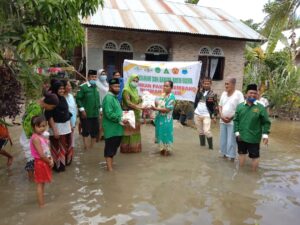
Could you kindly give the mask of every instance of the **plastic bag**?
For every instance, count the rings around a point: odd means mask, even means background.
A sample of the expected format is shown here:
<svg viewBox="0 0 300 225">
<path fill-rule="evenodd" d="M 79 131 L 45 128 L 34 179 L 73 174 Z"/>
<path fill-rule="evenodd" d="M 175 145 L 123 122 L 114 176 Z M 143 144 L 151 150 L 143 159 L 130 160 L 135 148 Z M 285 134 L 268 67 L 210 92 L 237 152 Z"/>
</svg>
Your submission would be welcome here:
<svg viewBox="0 0 300 225">
<path fill-rule="evenodd" d="M 143 99 L 142 106 L 142 107 L 146 108 L 150 108 L 151 106 L 155 106 L 155 100 L 156 96 L 153 95 L 149 92 L 148 91 L 144 91 L 142 95 L 142 101 Z"/>
<path fill-rule="evenodd" d="M 135 115 L 133 110 L 128 110 L 130 111 L 123 111 L 122 121 L 125 120 L 127 120 L 129 124 L 132 128 L 135 128 Z M 123 125 L 125 125 L 122 122 L 120 123 Z"/>
</svg>

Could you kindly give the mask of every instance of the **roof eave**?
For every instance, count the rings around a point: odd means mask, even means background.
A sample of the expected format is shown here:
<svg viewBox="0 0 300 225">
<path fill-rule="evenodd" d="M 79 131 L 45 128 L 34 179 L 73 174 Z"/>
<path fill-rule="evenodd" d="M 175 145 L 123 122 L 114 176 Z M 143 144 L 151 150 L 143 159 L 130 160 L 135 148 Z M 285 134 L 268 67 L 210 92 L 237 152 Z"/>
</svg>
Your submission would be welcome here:
<svg viewBox="0 0 300 225">
<path fill-rule="evenodd" d="M 262 38 L 260 39 L 251 39 L 245 38 L 229 37 L 225 36 L 211 35 L 196 33 L 183 32 L 171 31 L 152 30 L 144 29 L 128 28 L 111 26 L 97 25 L 93 24 L 89 24 L 81 23 L 82 25 L 86 27 L 101 28 L 107 28 L 115 30 L 126 30 L 140 32 L 162 33 L 171 34 L 176 34 L 181 35 L 192 36 L 210 37 L 221 39 L 231 40 L 235 40 L 251 42 L 262 42 L 268 40 L 262 36 Z"/>
</svg>

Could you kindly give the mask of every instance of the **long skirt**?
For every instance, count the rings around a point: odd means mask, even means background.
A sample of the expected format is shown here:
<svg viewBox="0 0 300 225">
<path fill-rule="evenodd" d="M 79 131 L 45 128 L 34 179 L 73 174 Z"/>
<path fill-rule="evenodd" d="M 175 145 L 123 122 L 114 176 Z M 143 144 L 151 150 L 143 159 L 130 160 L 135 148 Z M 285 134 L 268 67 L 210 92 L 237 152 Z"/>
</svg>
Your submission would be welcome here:
<svg viewBox="0 0 300 225">
<path fill-rule="evenodd" d="M 71 164 L 74 152 L 74 150 L 72 144 L 72 135 L 71 133 L 63 135 L 60 135 L 58 139 L 54 138 L 54 136 L 50 136 L 50 148 L 54 163 L 54 170 L 58 172 L 63 171 L 65 170 L 65 166 Z"/>
<path fill-rule="evenodd" d="M 141 142 L 141 138 L 140 123 L 137 123 L 135 129 L 129 126 L 126 126 L 124 130 L 124 135 L 123 135 L 120 147 L 120 152 L 123 153 L 136 153 L 141 152 L 142 148 Z"/>
</svg>

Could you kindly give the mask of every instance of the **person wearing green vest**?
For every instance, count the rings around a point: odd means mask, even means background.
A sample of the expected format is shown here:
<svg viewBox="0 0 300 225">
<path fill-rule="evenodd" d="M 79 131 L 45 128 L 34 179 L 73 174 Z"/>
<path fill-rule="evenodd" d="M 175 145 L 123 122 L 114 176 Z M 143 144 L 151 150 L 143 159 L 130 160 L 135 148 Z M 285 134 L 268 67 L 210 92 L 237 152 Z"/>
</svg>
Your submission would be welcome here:
<svg viewBox="0 0 300 225">
<path fill-rule="evenodd" d="M 97 75 L 97 71 L 93 70 L 89 70 L 88 75 L 88 81 L 84 83 L 80 86 L 80 90 L 77 93 L 76 97 L 76 101 L 80 114 L 81 134 L 83 136 L 84 148 L 87 151 L 88 147 L 92 148 L 95 142 L 99 132 L 99 121 L 100 109 L 101 105 L 100 104 L 99 93 L 96 86 Z M 88 136 L 91 136 L 90 146 L 89 141 Z"/>
<path fill-rule="evenodd" d="M 104 132 L 105 144 L 104 152 L 104 156 L 106 160 L 107 168 L 108 172 L 113 170 L 112 163 L 113 165 L 113 158 L 117 151 L 121 143 L 122 138 L 124 131 L 124 127 L 120 124 L 125 124 L 128 122 L 122 119 L 123 112 L 120 104 L 118 100 L 118 96 L 120 89 L 119 79 L 114 78 L 109 81 L 109 91 L 104 98 L 103 103 L 103 122 L 102 124 Z"/>
<path fill-rule="evenodd" d="M 271 123 L 269 119 L 268 114 L 264 106 L 256 101 L 258 96 L 257 85 L 255 84 L 248 84 L 246 92 L 246 101 L 238 105 L 234 118 L 234 130 L 236 137 L 237 141 L 239 158 L 239 162 L 240 166 L 244 165 L 247 153 L 252 160 L 252 170 L 256 171 L 259 163 L 260 151 L 259 153 L 261 140 L 263 137 L 263 142 L 266 146 L 268 143 L 268 136 L 270 129 Z"/>
</svg>

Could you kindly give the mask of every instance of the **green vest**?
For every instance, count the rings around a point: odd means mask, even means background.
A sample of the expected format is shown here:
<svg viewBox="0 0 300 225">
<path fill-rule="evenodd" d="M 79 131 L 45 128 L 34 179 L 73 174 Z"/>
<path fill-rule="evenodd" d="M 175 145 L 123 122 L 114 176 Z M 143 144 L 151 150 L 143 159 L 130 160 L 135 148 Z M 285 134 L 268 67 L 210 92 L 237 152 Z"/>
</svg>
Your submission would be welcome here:
<svg viewBox="0 0 300 225">
<path fill-rule="evenodd" d="M 269 119 L 268 114 L 264 106 L 259 103 L 256 103 L 250 106 L 244 102 L 238 105 L 236 111 L 234 119 L 234 132 L 239 132 L 240 134 L 240 138 L 244 141 L 250 143 L 260 143 L 262 136 L 262 134 L 269 134 L 271 123 Z"/>
<path fill-rule="evenodd" d="M 100 111 L 99 111 L 101 106 L 100 105 L 99 93 L 96 86 L 92 86 L 87 82 L 80 86 L 80 90 L 77 93 L 76 98 L 76 102 L 79 109 L 80 111 L 80 108 L 84 108 L 85 111 L 87 115 L 87 118 L 98 118 L 99 116 Z"/>
<path fill-rule="evenodd" d="M 124 130 L 123 126 L 119 124 L 121 123 L 123 113 L 119 102 L 117 96 L 110 92 L 108 92 L 103 101 L 103 108 L 102 106 L 103 112 L 103 117 L 102 124 L 104 131 L 104 136 L 106 139 L 111 137 L 118 136 L 123 136 Z"/>
</svg>

